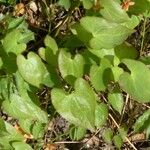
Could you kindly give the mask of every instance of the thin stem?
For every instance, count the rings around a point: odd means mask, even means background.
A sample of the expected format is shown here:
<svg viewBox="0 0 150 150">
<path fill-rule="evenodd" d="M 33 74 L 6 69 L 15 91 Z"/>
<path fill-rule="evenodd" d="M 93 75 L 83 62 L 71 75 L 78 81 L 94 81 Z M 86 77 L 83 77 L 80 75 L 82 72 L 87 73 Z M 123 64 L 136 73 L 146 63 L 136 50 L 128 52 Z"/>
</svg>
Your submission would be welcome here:
<svg viewBox="0 0 150 150">
<path fill-rule="evenodd" d="M 144 45 L 144 41 L 146 28 L 147 18 L 144 18 L 143 28 L 142 35 L 142 39 L 140 52 L 140 56 L 142 56 L 143 52 Z"/>
</svg>

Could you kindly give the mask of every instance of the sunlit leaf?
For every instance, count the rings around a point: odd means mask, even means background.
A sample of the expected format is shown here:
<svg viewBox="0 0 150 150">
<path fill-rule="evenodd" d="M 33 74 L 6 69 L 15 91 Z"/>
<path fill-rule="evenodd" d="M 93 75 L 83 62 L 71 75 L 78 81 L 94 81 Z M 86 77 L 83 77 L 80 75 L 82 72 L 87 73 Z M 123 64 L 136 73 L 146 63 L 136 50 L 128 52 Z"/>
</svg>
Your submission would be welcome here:
<svg viewBox="0 0 150 150">
<path fill-rule="evenodd" d="M 144 112 L 136 121 L 134 125 L 134 132 L 139 132 L 140 130 L 140 132 L 147 128 L 150 124 L 150 110 L 148 110 Z"/>
<path fill-rule="evenodd" d="M 21 142 L 12 142 L 12 147 L 16 150 L 22 150 L 20 149 L 27 150 L 33 150 L 28 144 Z"/>
<path fill-rule="evenodd" d="M 18 69 L 20 73 L 25 80 L 26 81 L 32 85 L 37 86 L 35 87 L 40 87 L 41 84 L 45 84 L 46 85 L 51 86 L 53 85 L 53 81 L 52 83 L 51 78 L 49 73 L 46 68 L 44 64 L 39 57 L 39 56 L 32 52 L 30 52 L 27 57 L 27 59 L 25 59 L 23 55 L 18 55 L 17 60 Z"/>
<path fill-rule="evenodd" d="M 120 93 L 111 93 L 113 94 L 109 93 L 108 96 L 108 100 L 110 104 L 111 104 L 113 108 L 121 114 L 124 103 L 122 94 Z"/>
<path fill-rule="evenodd" d="M 103 7 L 100 12 L 104 18 L 110 21 L 117 22 L 117 23 L 121 23 L 129 20 L 129 18 L 126 12 L 124 12 L 126 11 L 122 9 L 120 4 L 115 0 L 102 0 L 100 1 L 101 7 Z"/>
<path fill-rule="evenodd" d="M 124 58 L 123 62 L 127 67 L 130 71 L 131 72 L 125 72 L 120 76 L 119 83 L 123 89 L 124 90 L 128 93 L 136 100 L 139 102 L 150 102 L 150 91 L 149 93 L 150 87 L 150 71 L 146 65 L 140 62 L 135 60 L 125 59 Z"/>
<path fill-rule="evenodd" d="M 81 56 L 83 55 L 77 54 L 73 57 L 75 58 L 70 58 L 72 57 L 71 54 L 64 49 L 61 49 L 60 53 L 59 54 L 58 61 L 59 67 L 61 74 L 64 79 L 68 77 L 69 76 L 74 76 L 72 77 L 77 78 L 82 77 L 84 69 L 84 58 Z"/>
<path fill-rule="evenodd" d="M 97 98 L 94 93 L 93 91 L 86 81 L 80 78 L 76 80 L 75 85 L 75 90 L 72 94 L 68 94 L 63 91 L 64 90 L 58 89 L 53 89 L 51 94 L 52 96 L 52 102 L 54 106 L 58 113 L 60 113 L 62 116 L 63 117 L 75 125 L 83 127 L 87 129 L 93 130 L 95 125 L 95 114 L 96 102 Z"/>
</svg>

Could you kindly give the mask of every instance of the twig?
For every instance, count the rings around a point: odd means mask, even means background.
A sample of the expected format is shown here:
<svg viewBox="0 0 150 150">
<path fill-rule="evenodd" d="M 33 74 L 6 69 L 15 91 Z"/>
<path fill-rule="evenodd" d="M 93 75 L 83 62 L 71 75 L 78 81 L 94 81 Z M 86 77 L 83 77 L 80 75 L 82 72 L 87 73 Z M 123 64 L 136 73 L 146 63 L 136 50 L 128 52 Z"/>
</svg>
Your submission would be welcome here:
<svg viewBox="0 0 150 150">
<path fill-rule="evenodd" d="M 150 106 L 147 106 L 147 105 L 143 103 L 142 105 L 147 108 L 150 109 Z"/>
<path fill-rule="evenodd" d="M 78 141 L 57 141 L 59 142 L 55 142 L 55 144 L 67 144 L 68 142 L 68 144 L 72 143 L 73 144 L 78 143 L 82 143 Z"/>
<path fill-rule="evenodd" d="M 125 110 L 126 107 L 129 99 L 129 94 L 127 94 L 126 97 L 125 104 L 123 108 L 121 117 L 120 122 L 119 124 L 123 123 L 122 122 Z"/>
</svg>

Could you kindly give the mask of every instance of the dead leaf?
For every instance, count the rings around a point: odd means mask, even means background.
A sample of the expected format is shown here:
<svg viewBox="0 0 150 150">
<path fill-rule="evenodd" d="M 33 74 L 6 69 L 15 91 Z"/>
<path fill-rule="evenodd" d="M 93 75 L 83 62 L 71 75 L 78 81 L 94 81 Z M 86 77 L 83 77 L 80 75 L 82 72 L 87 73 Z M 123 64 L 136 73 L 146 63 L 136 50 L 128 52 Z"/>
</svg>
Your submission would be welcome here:
<svg viewBox="0 0 150 150">
<path fill-rule="evenodd" d="M 18 124 L 15 124 L 14 128 L 17 130 L 24 136 L 26 142 L 27 139 L 33 139 L 33 135 L 25 132 Z"/>
<path fill-rule="evenodd" d="M 57 148 L 55 144 L 47 144 L 44 146 L 44 150 L 56 150 Z"/>
<path fill-rule="evenodd" d="M 17 16 L 24 15 L 25 13 L 25 5 L 23 3 L 19 3 L 15 6 L 14 11 L 14 15 Z"/>
</svg>

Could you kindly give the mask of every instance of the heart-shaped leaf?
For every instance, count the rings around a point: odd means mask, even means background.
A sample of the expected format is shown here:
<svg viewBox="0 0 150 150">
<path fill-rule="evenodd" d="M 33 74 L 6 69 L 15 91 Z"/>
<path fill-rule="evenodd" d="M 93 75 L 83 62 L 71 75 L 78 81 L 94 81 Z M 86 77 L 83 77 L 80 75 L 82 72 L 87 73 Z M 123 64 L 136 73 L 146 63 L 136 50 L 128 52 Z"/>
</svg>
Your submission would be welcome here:
<svg viewBox="0 0 150 150">
<path fill-rule="evenodd" d="M 90 74 L 90 76 L 91 82 L 95 89 L 100 91 L 104 91 L 106 89 L 107 85 L 111 80 L 111 72 L 110 67 L 111 69 L 111 64 L 109 60 L 105 58 L 101 59 L 101 61 L 100 66 L 94 65 L 91 67 Z"/>
<path fill-rule="evenodd" d="M 39 52 L 38 50 L 40 57 L 44 60 L 48 62 L 46 63 L 53 65 L 53 66 L 57 66 L 57 59 L 58 47 L 56 41 L 51 37 L 47 35 L 45 38 L 44 42 L 46 47 L 47 48 L 43 48 L 43 47 L 39 49 Z"/>
<path fill-rule="evenodd" d="M 62 116 L 63 117 L 75 125 L 83 127 L 87 129 L 93 130 L 95 125 L 95 114 L 96 102 L 97 98 L 94 93 L 93 91 L 86 81 L 80 78 L 76 80 L 75 85 L 75 90 L 72 94 L 68 94 L 63 91 L 64 90 L 57 89 L 53 89 L 51 94 L 52 96 L 52 102 L 54 106 L 58 113 L 60 113 Z"/>
<path fill-rule="evenodd" d="M 3 45 L 4 49 L 7 53 L 11 52 L 16 54 L 16 55 L 21 53 L 22 52 L 26 49 L 26 44 L 24 43 L 18 43 L 19 40 L 21 36 L 22 35 L 20 30 L 13 30 L 13 31 L 7 34 L 3 41 Z"/>
<path fill-rule="evenodd" d="M 34 39 L 33 33 L 30 30 L 29 31 L 25 25 L 25 29 L 24 30 L 22 26 L 22 28 L 20 27 L 19 29 L 15 29 L 8 33 L 4 39 L 3 40 L 3 47 L 6 53 L 10 53 L 10 52 L 15 54 L 17 55 L 23 52 L 26 48 L 26 43 L 29 42 L 29 41 Z"/>
<path fill-rule="evenodd" d="M 78 54 L 77 53 L 73 59 L 72 60 L 71 55 L 70 53 L 65 50 L 67 49 L 61 49 L 61 51 L 60 51 L 58 59 L 59 69 L 63 78 L 65 79 L 68 76 L 72 76 L 76 78 L 82 77 L 84 69 L 84 57 L 83 59 L 82 55 Z"/>
<path fill-rule="evenodd" d="M 125 72 L 120 76 L 119 83 L 123 89 L 124 90 L 128 93 L 136 100 L 139 102 L 150 102 L 150 91 L 149 93 L 150 87 L 150 71 L 146 65 L 140 62 L 135 60 L 125 59 L 122 62 L 127 66 L 131 73 L 127 72 Z"/>
<path fill-rule="evenodd" d="M 32 52 L 30 52 L 30 54 L 29 52 L 26 60 L 23 55 L 18 55 L 17 60 L 18 69 L 21 75 L 24 79 L 26 81 L 32 85 L 37 86 L 35 87 L 40 87 L 41 84 L 44 84 L 49 86 L 53 86 L 53 83 L 52 83 L 50 75 L 47 70 L 44 64 L 39 57 L 39 56 Z"/>
</svg>

